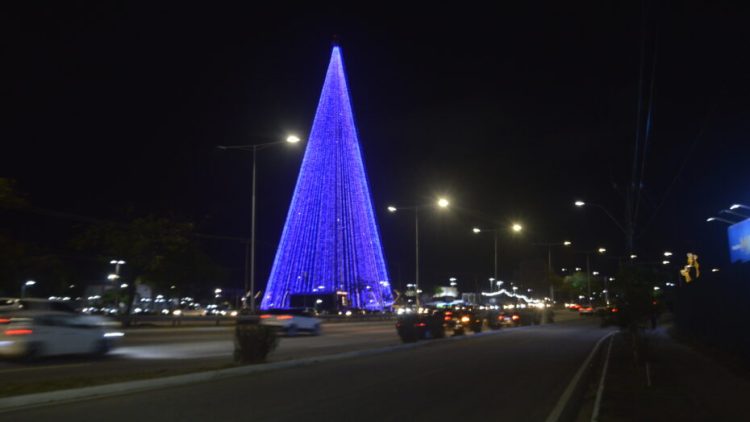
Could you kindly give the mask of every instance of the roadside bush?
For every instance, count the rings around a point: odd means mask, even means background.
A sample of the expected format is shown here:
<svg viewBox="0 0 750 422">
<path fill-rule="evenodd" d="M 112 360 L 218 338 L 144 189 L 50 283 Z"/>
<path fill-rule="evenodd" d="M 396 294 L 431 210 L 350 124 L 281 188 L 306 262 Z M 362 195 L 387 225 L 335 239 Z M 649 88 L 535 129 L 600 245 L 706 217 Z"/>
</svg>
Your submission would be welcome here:
<svg viewBox="0 0 750 422">
<path fill-rule="evenodd" d="M 235 330 L 235 343 L 234 358 L 236 363 L 243 364 L 261 363 L 265 361 L 267 356 L 271 352 L 277 347 L 279 341 L 276 329 L 268 326 L 256 324 L 242 324 L 238 323 Z"/>
</svg>

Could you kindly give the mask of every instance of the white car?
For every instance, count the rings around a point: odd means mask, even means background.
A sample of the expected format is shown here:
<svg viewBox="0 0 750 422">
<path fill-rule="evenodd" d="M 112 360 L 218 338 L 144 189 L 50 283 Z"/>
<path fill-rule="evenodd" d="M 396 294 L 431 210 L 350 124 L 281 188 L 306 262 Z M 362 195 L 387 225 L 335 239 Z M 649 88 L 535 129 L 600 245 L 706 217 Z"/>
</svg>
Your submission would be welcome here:
<svg viewBox="0 0 750 422">
<path fill-rule="evenodd" d="M 269 310 L 263 311 L 259 317 L 260 324 L 279 328 L 282 331 L 288 336 L 294 336 L 301 332 L 306 332 L 312 335 L 319 335 L 321 331 L 321 320 L 315 317 L 313 312 L 307 309 L 289 309 L 285 310 Z"/>
<path fill-rule="evenodd" d="M 104 355 L 112 348 L 116 340 L 123 336 L 123 333 L 109 330 L 105 319 L 100 317 L 73 313 L 37 311 L 18 311 L 3 314 L 6 316 L 0 316 L 0 358 L 34 358 L 57 355 L 85 354 Z"/>
</svg>

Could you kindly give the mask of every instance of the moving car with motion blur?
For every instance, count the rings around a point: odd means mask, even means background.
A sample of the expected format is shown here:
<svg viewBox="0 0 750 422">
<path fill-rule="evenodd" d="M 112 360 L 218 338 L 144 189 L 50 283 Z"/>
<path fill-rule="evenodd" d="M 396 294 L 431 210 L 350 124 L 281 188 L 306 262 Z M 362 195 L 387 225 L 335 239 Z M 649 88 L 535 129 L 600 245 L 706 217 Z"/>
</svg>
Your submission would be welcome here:
<svg viewBox="0 0 750 422">
<path fill-rule="evenodd" d="M 259 324 L 274 327 L 285 333 L 288 336 L 295 336 L 300 332 L 305 332 L 316 336 L 321 333 L 321 320 L 316 317 L 314 311 L 308 308 L 295 308 L 297 309 L 275 310 L 271 310 L 263 311 L 259 317 Z"/>
<path fill-rule="evenodd" d="M 585 304 L 581 305 L 578 311 L 580 316 L 590 316 L 594 315 L 594 308 L 592 304 Z"/>
<path fill-rule="evenodd" d="M 63 312 L 31 311 L 17 311 L 8 313 L 2 313 L 0 317 L 0 358 L 19 358 L 34 359 L 46 356 L 80 354 L 103 355 L 109 352 L 123 333 L 110 330 L 107 321 L 101 317 Z"/>
</svg>

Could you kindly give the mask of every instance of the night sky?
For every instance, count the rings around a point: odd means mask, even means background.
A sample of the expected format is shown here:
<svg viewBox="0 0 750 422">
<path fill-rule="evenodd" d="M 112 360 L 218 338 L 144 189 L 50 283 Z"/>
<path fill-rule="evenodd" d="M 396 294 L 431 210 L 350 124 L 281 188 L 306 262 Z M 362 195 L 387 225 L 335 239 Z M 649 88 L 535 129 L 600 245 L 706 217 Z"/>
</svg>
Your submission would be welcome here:
<svg viewBox="0 0 750 422">
<path fill-rule="evenodd" d="M 750 63 L 747 11 L 693 2 L 650 2 L 645 25 L 640 2 L 561 4 L 534 3 L 527 8 L 432 7 L 409 10 L 401 6 L 364 9 L 283 5 L 271 10 L 246 2 L 240 6 L 141 5 L 109 2 L 39 2 L 1 13 L 3 125 L 0 177 L 11 177 L 36 207 L 102 219 L 121 220 L 128 212 L 164 214 L 194 221 L 202 234 L 248 237 L 250 229 L 250 154 L 221 152 L 215 146 L 264 142 L 297 133 L 304 139 L 311 126 L 335 33 L 341 41 L 358 130 L 393 284 L 409 282 L 414 270 L 412 215 L 388 215 L 386 205 L 428 203 L 445 194 L 454 205 L 449 212 L 425 210 L 422 219 L 422 282 L 442 284 L 453 274 L 464 283 L 487 279 L 492 271 L 492 238 L 471 234 L 471 226 L 521 222 L 526 228 L 520 237 L 504 232 L 501 243 L 501 278 L 511 278 L 520 261 L 546 258 L 546 249 L 532 243 L 572 240 L 577 250 L 606 246 L 613 256 L 625 254 L 621 232 L 598 209 L 574 209 L 574 198 L 604 204 L 619 218 L 624 212 L 624 190 L 629 180 L 636 121 L 642 29 L 648 30 L 646 59 L 655 61 L 653 133 L 647 156 L 637 253 L 645 260 L 659 261 L 662 250 L 699 253 L 707 267 L 728 265 L 725 226 L 704 220 L 734 202 L 749 203 Z M 265 284 L 302 158 L 302 146 L 282 146 L 259 153 L 258 204 L 258 281 Z M 233 270 L 227 285 L 241 286 L 243 247 L 231 242 L 203 241 L 214 259 Z M 582 256 L 555 251 L 555 266 L 584 266 Z M 60 244 L 64 230 L 49 229 L 47 243 Z M 613 273 L 615 260 L 600 260 L 594 266 Z M 70 226 L 60 219 L 38 224 Z"/>
</svg>

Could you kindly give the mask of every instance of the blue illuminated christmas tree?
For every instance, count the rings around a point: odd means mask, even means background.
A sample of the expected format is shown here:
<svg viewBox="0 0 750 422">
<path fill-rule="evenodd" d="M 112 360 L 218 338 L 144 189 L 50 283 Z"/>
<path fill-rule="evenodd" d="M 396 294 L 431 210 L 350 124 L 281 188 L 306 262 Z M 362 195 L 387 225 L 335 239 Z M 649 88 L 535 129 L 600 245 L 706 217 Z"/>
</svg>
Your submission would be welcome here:
<svg viewBox="0 0 750 422">
<path fill-rule="evenodd" d="M 393 299 L 377 224 L 375 218 L 366 174 L 352 112 L 340 48 L 334 46 L 315 117 L 286 221 L 261 306 L 262 309 L 290 308 L 293 295 L 336 295 L 345 299 L 350 307 L 359 309 L 380 310 L 391 306 Z"/>
</svg>

